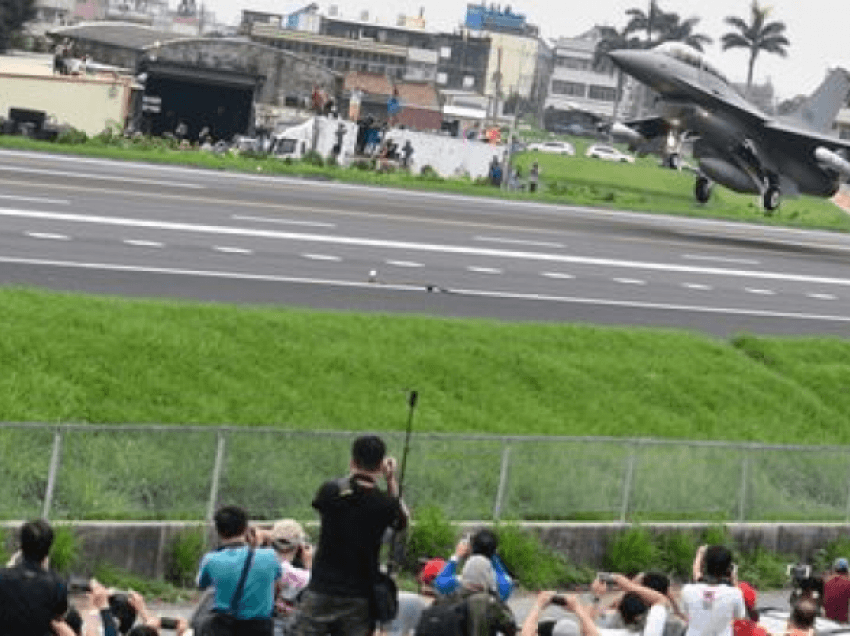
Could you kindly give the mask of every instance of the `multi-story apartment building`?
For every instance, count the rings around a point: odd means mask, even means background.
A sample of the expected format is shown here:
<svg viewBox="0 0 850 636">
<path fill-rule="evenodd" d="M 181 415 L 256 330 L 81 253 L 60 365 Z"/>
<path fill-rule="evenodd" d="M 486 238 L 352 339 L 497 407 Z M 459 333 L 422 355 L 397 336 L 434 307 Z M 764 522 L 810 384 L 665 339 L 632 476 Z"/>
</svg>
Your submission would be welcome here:
<svg viewBox="0 0 850 636">
<path fill-rule="evenodd" d="M 254 40 L 303 55 L 338 72 L 357 71 L 375 73 L 399 80 L 432 82 L 440 89 L 462 89 L 480 92 L 484 90 L 487 72 L 486 62 L 490 51 L 490 38 L 474 37 L 460 33 L 434 33 L 419 27 L 421 19 L 400 18 L 397 27 L 370 21 L 368 13 L 361 13 L 358 19 L 342 18 L 332 6 L 327 16 L 319 14 L 317 5 L 308 5 L 305 9 L 287 16 L 243 10 L 241 32 Z"/>
<path fill-rule="evenodd" d="M 554 125 L 577 124 L 591 125 L 601 120 L 609 120 L 614 112 L 615 100 L 620 100 L 619 109 L 623 106 L 629 91 L 624 89 L 618 96 L 618 77 L 612 63 L 604 59 L 596 64 L 595 51 L 600 38 L 597 28 L 575 38 L 559 38 L 554 47 L 553 69 L 545 105 L 544 124 L 551 129 Z"/>
</svg>

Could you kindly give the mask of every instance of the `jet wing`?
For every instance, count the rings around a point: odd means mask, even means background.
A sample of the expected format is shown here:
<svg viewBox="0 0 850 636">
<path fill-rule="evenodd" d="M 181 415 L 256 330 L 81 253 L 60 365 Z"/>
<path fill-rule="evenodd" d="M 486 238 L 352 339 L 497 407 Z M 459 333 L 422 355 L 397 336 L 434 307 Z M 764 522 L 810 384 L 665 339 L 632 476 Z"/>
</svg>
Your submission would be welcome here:
<svg viewBox="0 0 850 636">
<path fill-rule="evenodd" d="M 832 136 L 798 127 L 790 123 L 779 120 L 773 120 L 765 123 L 765 129 L 779 136 L 788 142 L 806 146 L 823 146 L 831 150 L 843 150 L 850 153 L 850 140 L 845 140 Z"/>
<path fill-rule="evenodd" d="M 670 124 L 665 118 L 657 116 L 626 121 L 623 124 L 637 133 L 646 140 L 650 140 L 660 136 L 666 136 L 670 129 Z"/>
</svg>

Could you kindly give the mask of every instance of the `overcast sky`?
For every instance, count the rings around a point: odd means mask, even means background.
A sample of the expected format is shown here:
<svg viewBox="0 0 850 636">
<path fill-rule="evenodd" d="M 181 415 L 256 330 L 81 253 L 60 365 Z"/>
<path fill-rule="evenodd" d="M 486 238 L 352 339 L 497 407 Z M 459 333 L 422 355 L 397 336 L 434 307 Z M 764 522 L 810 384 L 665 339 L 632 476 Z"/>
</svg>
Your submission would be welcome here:
<svg viewBox="0 0 850 636">
<path fill-rule="evenodd" d="M 823 79 L 828 67 L 840 65 L 850 69 L 850 42 L 845 0 L 762 0 L 764 5 L 771 7 L 769 19 L 786 22 L 790 44 L 788 58 L 762 53 L 756 62 L 754 82 L 771 81 L 781 99 L 813 91 Z M 625 9 L 637 6 L 646 10 L 649 0 L 520 0 L 508 3 L 503 0 L 501 6 L 512 6 L 514 12 L 526 14 L 530 22 L 541 26 L 541 35 L 546 39 L 577 35 L 597 24 L 606 24 L 622 28 L 626 22 Z M 713 0 L 706 2 L 691 0 L 660 0 L 661 9 L 675 12 L 684 18 L 694 16 L 702 18 L 697 30 L 712 37 L 715 42 L 706 49 L 707 56 L 733 81 L 745 81 L 747 58 L 743 50 L 720 52 L 719 38 L 730 29 L 724 22 L 725 16 L 736 15 L 749 21 L 751 0 Z M 358 18 L 362 10 L 368 10 L 372 20 L 376 17 L 385 24 L 394 24 L 400 12 L 416 16 L 423 7 L 428 29 L 452 30 L 465 18 L 466 2 L 454 0 L 320 0 L 319 5 L 324 12 L 330 4 L 337 4 L 343 17 Z M 216 12 L 218 19 L 226 23 L 236 23 L 242 8 L 282 13 L 300 5 L 289 0 L 203 0 L 205 5 Z"/>
</svg>

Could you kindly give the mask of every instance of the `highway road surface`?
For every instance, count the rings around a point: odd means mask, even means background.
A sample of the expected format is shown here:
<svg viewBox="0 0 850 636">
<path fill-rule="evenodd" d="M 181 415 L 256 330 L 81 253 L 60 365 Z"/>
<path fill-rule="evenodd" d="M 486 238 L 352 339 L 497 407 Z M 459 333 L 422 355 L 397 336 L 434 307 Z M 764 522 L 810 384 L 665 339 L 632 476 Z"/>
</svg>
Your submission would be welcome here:
<svg viewBox="0 0 850 636">
<path fill-rule="evenodd" d="M 744 224 L 394 190 L 326 182 L 0 150 L 0 283 L 141 297 L 166 297 L 349 310 L 684 328 L 725 336 L 736 333 L 847 335 L 850 331 L 850 235 L 764 227 Z"/>
</svg>

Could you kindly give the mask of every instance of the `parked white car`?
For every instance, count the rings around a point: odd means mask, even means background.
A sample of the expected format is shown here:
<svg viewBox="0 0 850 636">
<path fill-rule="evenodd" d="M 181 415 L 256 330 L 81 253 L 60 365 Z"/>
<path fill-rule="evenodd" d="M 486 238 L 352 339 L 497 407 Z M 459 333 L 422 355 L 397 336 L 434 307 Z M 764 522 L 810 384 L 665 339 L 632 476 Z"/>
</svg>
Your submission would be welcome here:
<svg viewBox="0 0 850 636">
<path fill-rule="evenodd" d="M 600 144 L 593 144 L 587 150 L 584 156 L 591 158 L 595 158 L 609 161 L 629 163 L 634 163 L 635 159 L 632 156 L 622 152 L 612 146 Z"/>
<path fill-rule="evenodd" d="M 546 141 L 548 142 L 533 143 L 528 146 L 529 151 L 545 152 L 550 153 L 571 156 L 575 155 L 575 149 L 571 143 L 560 141 Z"/>
</svg>

